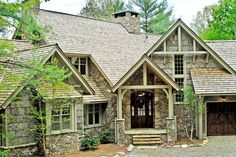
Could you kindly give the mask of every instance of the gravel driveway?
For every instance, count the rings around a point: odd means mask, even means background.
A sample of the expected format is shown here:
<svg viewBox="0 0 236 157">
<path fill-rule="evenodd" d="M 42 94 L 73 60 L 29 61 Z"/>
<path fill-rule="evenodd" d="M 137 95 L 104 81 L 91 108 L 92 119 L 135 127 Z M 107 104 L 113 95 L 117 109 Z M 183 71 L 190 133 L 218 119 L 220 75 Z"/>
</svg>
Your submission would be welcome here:
<svg viewBox="0 0 236 157">
<path fill-rule="evenodd" d="M 128 157 L 236 157 L 236 136 L 218 136 L 213 137 L 208 137 L 209 143 L 201 147 L 197 147 L 179 148 L 166 148 L 160 147 L 153 149 L 150 148 L 140 149 L 135 148 L 132 152 L 126 155 Z"/>
</svg>

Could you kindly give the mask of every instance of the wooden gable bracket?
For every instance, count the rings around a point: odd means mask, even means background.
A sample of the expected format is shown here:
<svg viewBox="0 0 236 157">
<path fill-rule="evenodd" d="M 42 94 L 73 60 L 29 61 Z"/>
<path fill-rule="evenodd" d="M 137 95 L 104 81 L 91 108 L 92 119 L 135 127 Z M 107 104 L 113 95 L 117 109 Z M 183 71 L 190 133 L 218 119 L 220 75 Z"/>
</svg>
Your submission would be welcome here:
<svg viewBox="0 0 236 157">
<path fill-rule="evenodd" d="M 208 65 L 209 61 L 209 53 L 207 53 L 206 58 L 206 62 Z"/>
<path fill-rule="evenodd" d="M 163 49 L 165 53 L 166 51 L 166 39 L 163 44 Z M 164 55 L 163 58 L 163 63 L 165 66 L 166 62 L 166 55 Z"/>
<path fill-rule="evenodd" d="M 196 52 L 196 42 L 193 38 L 193 52 L 195 52 Z M 196 61 L 196 57 L 195 53 L 193 55 L 193 63 L 194 65 Z"/>
</svg>

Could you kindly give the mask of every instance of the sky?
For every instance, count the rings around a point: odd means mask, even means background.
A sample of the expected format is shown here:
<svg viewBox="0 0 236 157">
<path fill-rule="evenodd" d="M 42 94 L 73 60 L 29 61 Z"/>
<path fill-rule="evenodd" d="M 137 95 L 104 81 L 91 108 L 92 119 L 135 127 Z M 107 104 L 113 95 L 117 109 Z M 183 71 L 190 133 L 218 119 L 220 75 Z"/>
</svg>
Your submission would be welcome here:
<svg viewBox="0 0 236 157">
<path fill-rule="evenodd" d="M 217 0 L 167 0 L 169 5 L 173 7 L 174 11 L 174 13 L 173 13 L 175 18 L 181 18 L 185 23 L 190 24 L 190 23 L 197 12 L 202 10 L 206 5 L 216 4 L 219 1 Z M 43 4 L 41 4 L 41 8 L 44 9 L 58 11 L 73 14 L 77 14 L 79 13 L 81 8 L 85 5 L 85 0 L 51 0 L 48 2 L 43 2 Z M 127 1 L 129 0 L 125 0 Z"/>
</svg>

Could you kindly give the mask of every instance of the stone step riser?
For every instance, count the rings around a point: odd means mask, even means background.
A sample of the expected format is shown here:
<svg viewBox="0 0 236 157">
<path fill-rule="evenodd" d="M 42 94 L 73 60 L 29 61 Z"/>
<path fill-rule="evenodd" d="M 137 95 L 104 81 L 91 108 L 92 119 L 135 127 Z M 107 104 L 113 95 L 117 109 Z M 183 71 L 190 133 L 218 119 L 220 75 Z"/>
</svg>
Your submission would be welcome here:
<svg viewBox="0 0 236 157">
<path fill-rule="evenodd" d="M 162 142 L 160 136 L 160 134 L 149 134 L 147 135 L 133 135 L 133 144 L 136 145 L 154 145 L 161 144 Z"/>
</svg>

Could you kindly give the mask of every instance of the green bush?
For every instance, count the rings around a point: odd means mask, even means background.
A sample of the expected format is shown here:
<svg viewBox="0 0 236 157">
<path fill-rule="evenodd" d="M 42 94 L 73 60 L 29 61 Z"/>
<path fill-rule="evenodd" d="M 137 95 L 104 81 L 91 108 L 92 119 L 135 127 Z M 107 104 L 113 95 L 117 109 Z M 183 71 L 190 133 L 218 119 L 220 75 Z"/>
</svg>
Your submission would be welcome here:
<svg viewBox="0 0 236 157">
<path fill-rule="evenodd" d="M 6 156 L 10 155 L 10 150 L 0 150 L 0 157 L 8 157 Z"/>
<path fill-rule="evenodd" d="M 104 132 L 100 135 L 99 136 L 100 143 L 103 144 L 111 143 L 112 142 L 113 132 L 111 131 L 106 131 Z"/>
<path fill-rule="evenodd" d="M 83 136 L 80 142 L 81 143 L 80 145 L 80 149 L 83 150 L 92 150 L 97 148 L 99 141 L 98 137 L 90 134 L 87 134 Z"/>
</svg>

